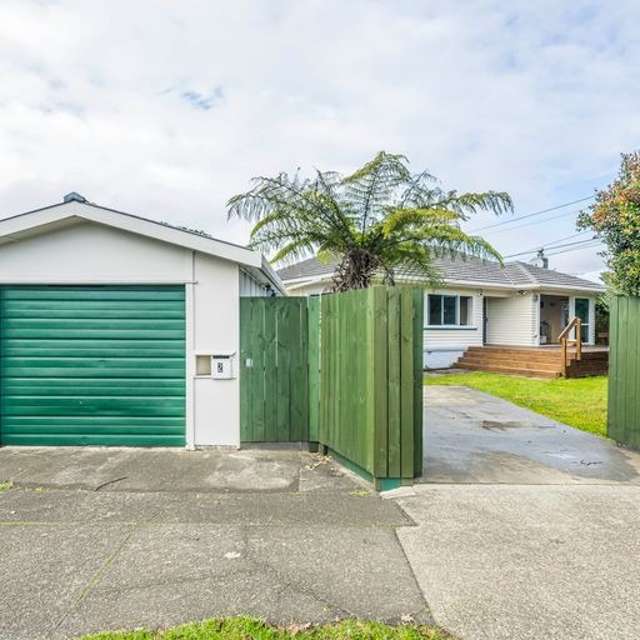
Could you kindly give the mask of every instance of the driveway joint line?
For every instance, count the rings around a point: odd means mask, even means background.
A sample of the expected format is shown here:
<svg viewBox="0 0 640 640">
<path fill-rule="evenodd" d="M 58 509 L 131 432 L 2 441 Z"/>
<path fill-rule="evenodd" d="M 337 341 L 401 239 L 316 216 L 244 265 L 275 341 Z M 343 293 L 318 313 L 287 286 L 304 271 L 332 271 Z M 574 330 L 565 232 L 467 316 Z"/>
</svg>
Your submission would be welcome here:
<svg viewBox="0 0 640 640">
<path fill-rule="evenodd" d="M 63 613 L 58 622 L 54 625 L 53 629 L 58 630 L 70 614 L 80 606 L 80 605 L 95 588 L 104 576 L 115 560 L 137 531 L 145 524 L 153 520 L 162 513 L 159 509 L 151 518 L 133 525 L 121 541 L 100 567 L 89 580 L 74 603 Z"/>
<path fill-rule="evenodd" d="M 417 616 L 421 611 L 426 611 L 431 620 L 436 621 L 429 603 L 419 583 L 412 564 L 398 535 L 398 526 L 394 530 L 394 537 L 401 551 L 407 567 L 408 567 L 414 582 L 415 587 L 422 598 L 424 605 L 419 611 L 410 615 Z M 409 517 L 405 510 L 400 503 L 396 501 L 397 506 Z M 419 523 L 415 522 L 413 526 L 417 527 Z"/>
</svg>

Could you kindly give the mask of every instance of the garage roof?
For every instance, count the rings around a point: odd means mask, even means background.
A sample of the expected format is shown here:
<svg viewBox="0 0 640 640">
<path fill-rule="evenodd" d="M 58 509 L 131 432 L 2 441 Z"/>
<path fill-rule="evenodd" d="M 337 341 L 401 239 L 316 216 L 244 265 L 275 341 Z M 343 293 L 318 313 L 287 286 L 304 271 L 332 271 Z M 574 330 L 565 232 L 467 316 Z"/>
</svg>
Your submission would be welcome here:
<svg viewBox="0 0 640 640">
<path fill-rule="evenodd" d="M 88 201 L 78 193 L 72 192 L 65 196 L 63 202 L 16 215 L 0 220 L 0 245 L 20 240 L 33 235 L 74 224 L 80 220 L 84 220 L 117 228 L 136 234 L 187 248 L 237 263 L 247 268 L 253 273 L 267 279 L 278 291 L 285 291 L 279 278 L 262 255 L 246 247 L 216 238 L 203 232 L 177 226 L 109 208 Z"/>
</svg>

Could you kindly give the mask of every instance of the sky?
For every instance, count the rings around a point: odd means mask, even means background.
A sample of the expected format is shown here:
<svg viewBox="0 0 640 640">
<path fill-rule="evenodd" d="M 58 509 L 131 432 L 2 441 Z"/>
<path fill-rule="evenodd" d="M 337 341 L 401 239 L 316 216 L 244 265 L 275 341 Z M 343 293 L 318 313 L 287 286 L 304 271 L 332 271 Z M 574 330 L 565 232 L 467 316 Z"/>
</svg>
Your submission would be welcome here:
<svg viewBox="0 0 640 640">
<path fill-rule="evenodd" d="M 225 203 L 230 196 L 249 188 L 252 176 L 319 169 L 350 173 L 382 149 L 407 156 L 416 172 L 427 168 L 447 189 L 508 191 L 514 199 L 516 217 L 587 197 L 613 180 L 621 152 L 640 148 L 640 4 L 635 0 L 601 2 L 550 0 L 381 1 L 371 0 L 237 1 L 161 0 L 1 0 L 0 19 L 0 218 L 57 202 L 74 189 L 95 203 L 164 221 L 201 229 L 230 241 L 247 242 L 249 226 L 242 221 L 227 221 Z M 467 230 L 478 229 L 505 257 L 556 241 L 556 245 L 588 238 L 588 233 L 575 237 L 575 213 L 589 201 L 521 221 L 484 229 L 506 219 L 483 214 L 466 223 Z M 595 275 L 603 266 L 597 247 L 581 247 L 551 257 L 551 267 L 571 273 Z"/>
</svg>

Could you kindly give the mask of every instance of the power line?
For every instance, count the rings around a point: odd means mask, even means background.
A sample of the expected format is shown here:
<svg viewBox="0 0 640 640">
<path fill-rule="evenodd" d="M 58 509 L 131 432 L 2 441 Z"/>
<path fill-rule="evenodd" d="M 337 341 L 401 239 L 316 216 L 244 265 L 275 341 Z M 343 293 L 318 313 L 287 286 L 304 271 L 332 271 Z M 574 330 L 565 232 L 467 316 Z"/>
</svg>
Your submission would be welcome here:
<svg viewBox="0 0 640 640">
<path fill-rule="evenodd" d="M 535 253 L 539 250 L 549 248 L 553 250 L 575 245 L 586 244 L 584 243 L 592 242 L 595 238 L 590 238 L 568 243 L 562 244 L 556 244 L 559 242 L 575 237 L 581 234 L 575 234 L 565 238 L 559 239 L 548 244 L 540 245 L 536 248 L 527 251 L 523 251 L 518 253 L 505 256 L 505 258 L 509 258 Z"/>
<path fill-rule="evenodd" d="M 586 197 L 545 209 L 537 211 L 521 216 L 490 225 L 470 230 L 471 232 L 482 231 L 489 229 L 491 229 L 536 216 L 550 212 L 593 199 L 596 196 L 593 195 Z"/>
<path fill-rule="evenodd" d="M 546 248 L 563 241 L 571 239 L 577 237 L 586 233 L 592 233 L 591 229 L 587 229 L 565 237 L 554 240 L 544 244 L 542 248 Z"/>
<path fill-rule="evenodd" d="M 579 210 L 575 210 L 571 211 L 565 212 L 540 220 L 537 220 L 526 222 L 523 224 L 508 228 L 501 228 L 491 232 L 493 233 L 502 233 L 534 225 L 542 224 L 546 222 L 550 222 L 564 217 L 570 215 L 575 215 L 581 211 Z"/>
<path fill-rule="evenodd" d="M 594 248 L 598 247 L 602 242 L 598 240 L 592 244 L 575 247 L 570 248 L 557 251 L 553 253 L 547 254 L 547 257 L 551 257 L 562 254 L 575 251 Z"/>
</svg>

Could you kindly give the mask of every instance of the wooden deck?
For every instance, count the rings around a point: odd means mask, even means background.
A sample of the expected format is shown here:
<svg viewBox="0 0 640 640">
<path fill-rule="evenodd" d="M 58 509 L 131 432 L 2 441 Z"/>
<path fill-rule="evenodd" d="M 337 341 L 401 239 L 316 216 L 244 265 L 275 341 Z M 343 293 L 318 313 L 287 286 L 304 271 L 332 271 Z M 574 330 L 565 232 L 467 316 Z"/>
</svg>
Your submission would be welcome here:
<svg viewBox="0 0 640 640">
<path fill-rule="evenodd" d="M 563 376 L 562 357 L 562 351 L 559 345 L 548 345 L 537 347 L 517 347 L 502 345 L 488 345 L 481 347 L 469 347 L 455 365 L 459 368 L 538 377 L 554 378 Z M 581 359 L 577 360 L 574 348 L 569 350 L 566 371 L 566 378 L 573 378 L 607 374 L 608 368 L 608 348 L 583 346 Z"/>
</svg>

